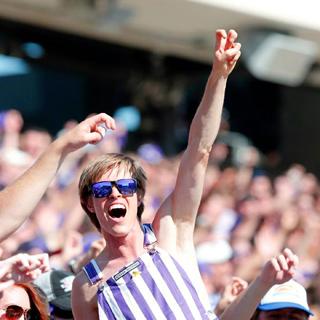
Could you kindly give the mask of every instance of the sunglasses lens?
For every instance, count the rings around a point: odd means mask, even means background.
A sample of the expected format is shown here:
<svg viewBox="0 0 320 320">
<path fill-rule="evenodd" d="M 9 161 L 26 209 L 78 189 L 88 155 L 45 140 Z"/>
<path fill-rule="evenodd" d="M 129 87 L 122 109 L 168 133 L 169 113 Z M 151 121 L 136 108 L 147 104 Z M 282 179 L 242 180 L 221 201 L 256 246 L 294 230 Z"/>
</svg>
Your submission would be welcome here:
<svg viewBox="0 0 320 320">
<path fill-rule="evenodd" d="M 107 181 L 103 181 L 95 183 L 91 187 L 93 195 L 95 198 L 99 198 L 108 197 L 112 192 L 112 186 L 115 185 L 121 194 L 127 196 L 132 196 L 137 190 L 137 181 L 134 179 L 121 179 L 114 182 Z"/>
<path fill-rule="evenodd" d="M 137 183 L 135 179 L 121 179 L 117 181 L 116 180 L 116 184 L 118 189 L 122 195 L 131 196 L 137 191 Z"/>
<path fill-rule="evenodd" d="M 92 192 L 94 197 L 97 198 L 101 198 L 106 197 L 110 195 L 112 191 L 112 184 L 109 182 L 98 182 L 92 185 Z"/>
<path fill-rule="evenodd" d="M 6 310 L 6 317 L 13 320 L 15 319 L 19 319 L 22 315 L 24 311 L 22 307 L 15 305 L 10 305 L 12 306 L 8 306 Z"/>
</svg>

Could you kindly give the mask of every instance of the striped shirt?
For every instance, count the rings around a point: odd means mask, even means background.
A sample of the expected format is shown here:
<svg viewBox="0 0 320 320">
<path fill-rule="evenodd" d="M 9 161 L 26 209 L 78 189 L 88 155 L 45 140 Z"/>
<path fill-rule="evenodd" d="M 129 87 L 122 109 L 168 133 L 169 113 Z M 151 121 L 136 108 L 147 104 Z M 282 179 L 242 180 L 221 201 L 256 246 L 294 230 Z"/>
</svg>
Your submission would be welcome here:
<svg viewBox="0 0 320 320">
<path fill-rule="evenodd" d="M 180 264 L 164 250 L 157 248 L 155 249 L 150 249 L 134 261 L 123 268 L 104 283 L 100 284 L 97 294 L 99 315 L 99 319 L 142 319 L 160 319 L 164 320 L 173 319 L 181 320 L 186 319 L 217 319 L 215 315 L 207 310 L 200 298 L 198 292 L 186 272 Z M 99 282 L 102 278 L 102 273 L 95 260 L 91 260 L 84 268 L 86 274 L 92 284 Z M 154 243 L 156 239 L 150 225 L 143 225 L 144 233 L 144 245 L 147 247 Z"/>
</svg>

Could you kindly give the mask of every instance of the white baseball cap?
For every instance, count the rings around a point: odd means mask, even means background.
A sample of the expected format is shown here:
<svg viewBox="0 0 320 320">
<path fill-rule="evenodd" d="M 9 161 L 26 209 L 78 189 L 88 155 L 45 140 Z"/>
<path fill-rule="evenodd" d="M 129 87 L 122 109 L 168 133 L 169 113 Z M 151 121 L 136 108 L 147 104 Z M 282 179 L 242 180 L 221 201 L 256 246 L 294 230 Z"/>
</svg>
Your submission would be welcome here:
<svg viewBox="0 0 320 320">
<path fill-rule="evenodd" d="M 219 240 L 207 241 L 198 245 L 196 248 L 196 255 L 198 263 L 199 264 L 218 264 L 223 263 L 228 261 L 232 258 L 233 254 L 233 251 L 230 245 L 226 240 L 220 239 Z"/>
<path fill-rule="evenodd" d="M 307 294 L 305 288 L 300 284 L 294 280 L 289 281 L 278 285 L 274 285 L 266 294 L 262 299 L 258 307 L 259 310 L 266 311 L 277 310 L 287 308 L 291 308 L 298 309 L 304 311 L 309 315 L 313 315 L 308 305 L 307 298 Z"/>
</svg>

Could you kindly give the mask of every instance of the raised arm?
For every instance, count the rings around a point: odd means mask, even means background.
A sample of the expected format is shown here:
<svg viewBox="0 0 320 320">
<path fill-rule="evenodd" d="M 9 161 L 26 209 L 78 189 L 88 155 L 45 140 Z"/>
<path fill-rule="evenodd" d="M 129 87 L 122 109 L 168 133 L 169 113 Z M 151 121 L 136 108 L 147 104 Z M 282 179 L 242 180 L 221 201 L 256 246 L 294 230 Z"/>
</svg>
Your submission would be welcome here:
<svg viewBox="0 0 320 320">
<path fill-rule="evenodd" d="M 102 140 L 106 129 L 102 125 L 110 129 L 115 129 L 115 124 L 114 119 L 103 113 L 85 119 L 75 127 L 54 141 L 37 161 L 20 177 L 12 184 L 0 192 L 0 216 L 2 224 L 0 230 L 0 241 L 2 241 L 19 227 L 31 213 L 45 192 L 48 186 L 55 176 L 60 166 L 68 154 L 84 146 L 89 143 L 94 144 Z"/>
<path fill-rule="evenodd" d="M 283 283 L 289 281 L 294 276 L 298 262 L 298 258 L 290 249 L 286 248 L 282 253 L 268 261 L 258 276 L 250 285 L 246 290 L 242 292 L 238 298 L 225 310 L 220 319 L 223 320 L 250 320 L 260 301 L 270 288 L 274 285 Z"/>
<path fill-rule="evenodd" d="M 202 194 L 205 175 L 210 152 L 219 129 L 227 79 L 240 56 L 240 44 L 236 42 L 237 34 L 234 30 L 230 30 L 227 34 L 225 30 L 217 30 L 215 52 L 213 63 L 213 67 L 208 79 L 203 97 L 191 124 L 187 148 L 183 155 L 178 174 L 175 188 L 173 192 L 160 209 L 156 216 L 154 223 L 154 228 L 157 233 L 159 244 L 169 250 L 175 250 L 173 242 L 179 247 L 184 246 L 188 243 L 192 242 L 194 225 Z M 176 237 L 176 241 L 169 235 L 174 234 Z"/>
</svg>

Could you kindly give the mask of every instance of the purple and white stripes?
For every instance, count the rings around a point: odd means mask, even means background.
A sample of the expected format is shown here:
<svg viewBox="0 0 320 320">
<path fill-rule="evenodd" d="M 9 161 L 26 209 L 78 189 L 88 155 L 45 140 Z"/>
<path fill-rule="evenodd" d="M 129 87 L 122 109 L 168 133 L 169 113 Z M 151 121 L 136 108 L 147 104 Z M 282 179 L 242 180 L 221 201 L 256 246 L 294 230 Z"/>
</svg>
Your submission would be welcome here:
<svg viewBox="0 0 320 320">
<path fill-rule="evenodd" d="M 95 284 L 97 282 L 102 279 L 103 276 L 101 271 L 99 267 L 94 259 L 92 259 L 83 269 L 91 283 L 91 284 Z"/>
<path fill-rule="evenodd" d="M 97 294 L 98 300 L 99 319 L 107 319 L 126 320 L 130 319 L 147 320 L 190 320 L 217 319 L 213 313 L 208 312 L 197 290 L 197 285 L 190 278 L 183 267 L 172 257 L 164 250 L 158 248 L 145 253 L 136 260 L 123 268 L 116 274 L 100 286 Z M 83 268 L 93 284 L 102 279 L 102 275 L 97 263 L 93 260 Z M 157 241 L 150 225 L 144 225 L 143 228 L 145 236 L 145 245 L 147 246 Z"/>
<path fill-rule="evenodd" d="M 144 319 L 148 320 L 153 319 L 175 319 L 179 320 L 185 319 L 189 320 L 198 319 L 210 319 L 192 283 L 182 267 L 178 265 L 171 256 L 162 250 L 158 250 L 151 253 L 146 253 L 136 260 L 134 269 L 131 264 L 127 267 L 130 271 L 126 272 L 126 269 L 122 269 L 123 276 L 115 280 L 115 277 L 110 278 L 98 292 L 99 315 L 100 319 Z"/>
</svg>

